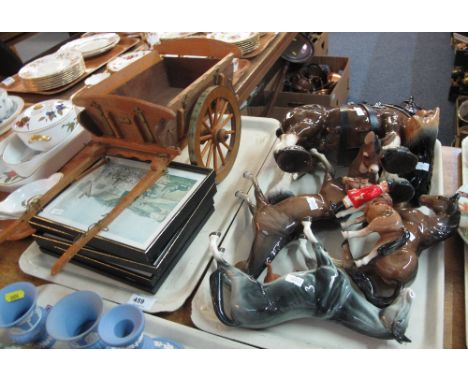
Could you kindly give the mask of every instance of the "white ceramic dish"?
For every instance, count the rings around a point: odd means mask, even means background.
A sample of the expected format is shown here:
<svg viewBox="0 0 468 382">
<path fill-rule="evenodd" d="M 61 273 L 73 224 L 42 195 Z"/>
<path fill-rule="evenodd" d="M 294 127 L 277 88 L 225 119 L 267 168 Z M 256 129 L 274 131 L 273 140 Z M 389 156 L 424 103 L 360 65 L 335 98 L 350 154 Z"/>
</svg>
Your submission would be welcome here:
<svg viewBox="0 0 468 382">
<path fill-rule="evenodd" d="M 468 347 L 468 244 L 464 244 L 464 272 L 465 278 L 464 276 L 465 284 L 465 314 L 466 336 L 466 344 Z M 468 139 L 465 138 L 462 142 L 462 180 L 464 185 L 468 184 Z"/>
<path fill-rule="evenodd" d="M 46 151 L 51 149 L 69 136 L 73 131 L 77 125 L 77 118 L 75 109 L 73 104 L 69 101 L 53 99 L 37 103 L 29 107 L 21 114 L 17 118 L 12 128 L 25 145 L 34 150 L 41 151 Z"/>
<path fill-rule="evenodd" d="M 85 80 L 85 85 L 90 86 L 91 86 L 95 85 L 101 82 L 110 76 L 110 73 L 108 72 L 104 72 L 96 74 L 95 74 L 89 77 Z"/>
<path fill-rule="evenodd" d="M 14 108 L 13 112 L 9 117 L 4 119 L 0 121 L 0 135 L 4 134 L 5 133 L 11 129 L 12 124 L 16 118 L 21 112 L 22 111 L 24 106 L 24 102 L 22 98 L 17 96 L 9 96 L 10 100 L 11 99 L 14 104 Z"/>
<path fill-rule="evenodd" d="M 32 159 L 35 163 L 36 169 L 30 176 L 26 177 L 21 176 L 13 170 L 6 167 L 4 163 L 0 159 L 0 191 L 5 192 L 11 192 L 22 186 L 35 180 L 49 177 L 52 173 L 56 172 L 90 141 L 91 134 L 78 125 L 70 136 L 63 142 L 47 152 L 40 153 Z M 9 140 L 15 138 L 14 133 L 6 139 Z M 0 155 L 3 153 L 0 150 Z"/>
<path fill-rule="evenodd" d="M 213 311 L 209 285 L 209 277 L 215 268 L 212 263 L 192 301 L 192 320 L 197 327 L 208 332 L 255 346 L 266 348 L 439 348 L 443 347 L 444 278 L 443 243 L 431 248 L 420 256 L 418 275 L 411 287 L 415 292 L 416 296 L 410 315 L 410 322 L 406 334 L 413 342 L 401 345 L 394 341 L 378 340 L 355 332 L 336 323 L 314 319 L 295 320 L 263 330 L 252 330 L 228 327 L 220 322 Z M 225 259 L 232 264 L 245 258 L 249 253 L 253 237 L 252 218 L 244 204 L 234 222 L 227 232 L 221 231 L 224 236 L 220 245 L 225 248 Z M 440 141 L 436 145 L 432 189 L 432 193 L 443 194 L 443 180 Z M 313 231 L 324 244 L 330 254 L 337 253 L 343 238 L 338 231 L 332 236 Z M 274 172 L 278 170 L 271 155 L 269 160 L 263 167 L 259 176 L 259 183 L 264 190 L 268 190 Z M 287 266 L 289 259 L 284 252 L 278 254 L 274 262 L 279 261 L 281 265 Z M 303 181 L 310 182 L 310 178 L 302 178 Z M 208 244 L 207 237 L 204 245 Z"/>
<path fill-rule="evenodd" d="M 118 44 L 120 40 L 120 36 L 116 33 L 99 33 L 77 39 L 69 42 L 61 47 L 59 51 L 65 51 L 70 49 L 74 49 L 78 51 L 82 54 L 84 58 L 90 58 L 99 55 L 108 51 Z"/>
<path fill-rule="evenodd" d="M 192 328 L 151 315 L 145 314 L 145 326 L 144 333 L 151 337 L 159 336 L 171 339 L 181 344 L 186 348 L 191 349 L 242 349 L 251 348 L 250 346 L 244 345 Z M 37 305 L 45 307 L 48 305 L 53 306 L 62 298 L 76 291 L 62 286 L 51 284 L 47 284 L 42 286 L 38 287 L 38 294 Z M 0 347 L 10 345 L 5 333 L 0 329 Z M 103 303 L 103 314 L 117 304 L 104 300 Z M 65 348 L 65 344 L 56 343 L 54 348 Z"/>
<path fill-rule="evenodd" d="M 71 139 L 76 135 L 72 132 L 64 141 L 45 152 L 33 150 L 25 145 L 21 139 L 16 134 L 12 134 L 7 140 L 1 159 L 4 166 L 8 169 L 14 172 L 21 177 L 26 178 L 31 176 L 56 152 L 61 150 L 62 147 Z"/>
<path fill-rule="evenodd" d="M 242 190 L 246 192 L 250 189 L 250 182 L 242 177 L 242 173 L 247 169 L 256 173 L 261 166 L 275 139 L 275 131 L 280 126 L 277 120 L 266 118 L 242 117 L 241 143 L 236 162 L 228 177 L 218 185 L 217 192 L 214 198 L 215 202 L 215 212 L 204 225 L 200 232 L 186 251 L 155 295 L 149 294 L 125 284 L 103 276 L 73 264 L 67 264 L 61 273 L 53 277 L 50 274 L 50 269 L 56 259 L 41 252 L 37 244 L 33 243 L 22 255 L 19 261 L 20 268 L 26 273 L 59 284 L 76 289 L 91 289 L 107 299 L 119 303 L 127 303 L 133 294 L 137 294 L 152 301 L 144 310 L 151 313 L 174 311 L 180 308 L 193 291 L 203 274 L 210 259 L 210 255 L 206 243 L 208 234 L 216 230 L 227 230 L 240 207 L 234 194 L 234 190 Z M 185 163 L 189 163 L 187 149 L 175 160 Z"/>
<path fill-rule="evenodd" d="M 151 50 L 140 50 L 142 51 L 138 51 L 126 53 L 116 58 L 107 64 L 107 69 L 113 72 L 115 72 L 119 71 L 130 64 L 138 60 L 148 54 L 151 53 Z"/>
<path fill-rule="evenodd" d="M 35 197 L 43 195 L 59 181 L 63 177 L 63 173 L 54 173 L 49 177 L 44 179 L 40 179 L 22 186 L 13 192 L 5 199 L 0 204 L 0 214 L 13 216 L 14 217 L 18 217 L 25 212 L 29 201 L 30 201 Z"/>
</svg>

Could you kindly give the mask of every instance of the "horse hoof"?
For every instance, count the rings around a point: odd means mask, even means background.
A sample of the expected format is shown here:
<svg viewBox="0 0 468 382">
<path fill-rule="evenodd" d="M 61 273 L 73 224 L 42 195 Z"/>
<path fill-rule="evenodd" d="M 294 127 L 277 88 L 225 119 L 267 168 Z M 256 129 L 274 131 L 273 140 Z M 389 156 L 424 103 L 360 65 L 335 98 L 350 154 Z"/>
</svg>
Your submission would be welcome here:
<svg viewBox="0 0 468 382">
<path fill-rule="evenodd" d="M 409 201 L 415 196 L 415 191 L 413 187 L 410 182 L 406 179 L 400 178 L 388 180 L 389 188 L 389 193 L 391 197 L 394 204 L 396 204 Z"/>
<path fill-rule="evenodd" d="M 414 170 L 416 166 L 418 161 L 418 157 L 410 151 L 407 147 L 403 146 L 384 149 L 381 161 L 383 167 L 387 172 L 395 174 L 401 175 L 409 173 Z"/>
<path fill-rule="evenodd" d="M 308 172 L 310 168 L 311 159 L 312 157 L 310 153 L 301 146 L 293 145 L 280 150 L 274 153 L 274 158 L 277 163 L 279 168 L 283 171 L 289 173 Z"/>
</svg>

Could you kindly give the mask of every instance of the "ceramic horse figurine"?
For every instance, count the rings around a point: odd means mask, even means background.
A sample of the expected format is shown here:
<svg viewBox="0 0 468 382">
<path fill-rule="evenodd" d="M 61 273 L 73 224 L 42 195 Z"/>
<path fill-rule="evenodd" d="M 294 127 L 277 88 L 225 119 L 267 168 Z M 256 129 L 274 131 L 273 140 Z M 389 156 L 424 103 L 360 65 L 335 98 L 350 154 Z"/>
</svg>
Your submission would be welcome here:
<svg viewBox="0 0 468 382">
<path fill-rule="evenodd" d="M 310 221 L 305 221 L 304 226 L 304 234 L 311 243 L 316 259 L 310 265 L 312 269 L 306 271 L 290 273 L 268 283 L 262 283 L 226 262 L 217 247 L 219 235 L 213 233 L 210 237 L 210 247 L 217 264 L 217 269 L 210 277 L 210 288 L 214 310 L 219 320 L 225 325 L 253 329 L 263 329 L 291 320 L 314 317 L 319 319 L 334 321 L 360 333 L 377 338 L 386 339 L 394 339 L 401 343 L 410 341 L 405 335 L 409 319 L 409 313 L 414 296 L 413 290 L 403 289 L 393 304 L 385 309 L 379 309 L 367 301 L 362 294 L 357 291 L 346 273 L 336 267 L 321 244 L 317 241 L 310 228 Z M 305 260 L 310 261 L 313 256 L 309 255 Z"/>
<path fill-rule="evenodd" d="M 404 244 L 409 237 L 409 233 L 405 231 L 402 219 L 398 212 L 393 208 L 391 199 L 387 193 L 368 202 L 364 210 L 364 215 L 346 223 L 345 228 L 362 221 L 364 217 L 368 224 L 363 228 L 359 230 L 342 231 L 343 237 L 346 239 L 365 236 L 374 232 L 378 233 L 380 237 L 375 244 L 370 253 L 355 262 L 356 267 L 360 267 L 367 264 L 378 255 L 382 253 L 387 253 L 400 247 Z"/>
<path fill-rule="evenodd" d="M 405 231 L 410 234 L 404 244 L 393 250 L 387 251 L 381 256 L 374 257 L 369 263 L 358 268 L 355 265 L 349 252 L 348 242 L 343 243 L 343 257 L 346 270 L 365 295 L 370 302 L 377 306 L 382 307 L 388 306 L 398 295 L 401 289 L 413 281 L 416 276 L 418 267 L 418 258 L 422 251 L 448 238 L 457 231 L 460 218 L 460 213 L 457 205 L 458 193 L 450 197 L 426 195 L 419 196 L 419 203 L 423 206 L 418 208 L 402 207 L 396 207 L 396 211 L 401 217 Z"/>
<path fill-rule="evenodd" d="M 319 193 L 292 196 L 288 193 L 276 194 L 274 199 L 265 197 L 255 176 L 247 171 L 243 175 L 253 183 L 256 203 L 251 202 L 248 196 L 241 192 L 236 192 L 236 196 L 246 201 L 247 205 L 253 216 L 255 233 L 254 239 L 248 259 L 240 262 L 236 265 L 253 277 L 257 278 L 268 263 L 272 261 L 284 246 L 294 238 L 301 221 L 305 218 L 310 218 L 314 221 L 325 220 L 335 220 L 336 207 L 341 203 L 348 190 L 370 185 L 366 179 L 345 177 L 339 178 L 333 178 L 327 169 Z M 405 180 L 398 183 L 394 183 L 392 196 L 396 199 L 403 197 L 402 202 L 413 196 L 412 186 Z"/>
<path fill-rule="evenodd" d="M 332 219 L 336 218 L 331 207 L 335 204 L 340 202 L 345 195 L 345 186 L 341 179 L 333 179 L 327 172 L 319 193 L 296 196 L 285 195 L 284 199 L 280 195 L 276 195 L 276 201 L 271 201 L 266 198 L 261 189 L 255 176 L 249 172 L 245 172 L 244 177 L 250 180 L 254 187 L 256 204 L 252 203 L 247 195 L 241 192 L 236 192 L 236 196 L 244 200 L 252 213 L 254 222 L 255 235 L 250 254 L 247 260 L 239 262 L 236 266 L 256 278 L 258 277 L 268 263 L 272 261 L 284 246 L 294 238 L 302 220 L 308 217 L 314 220 Z M 347 180 L 353 185 L 352 180 Z"/>
<path fill-rule="evenodd" d="M 309 105 L 298 107 L 289 112 L 282 123 L 282 127 L 277 131 L 280 141 L 274 152 L 275 159 L 278 165 L 283 171 L 294 172 L 302 172 L 305 168 L 304 163 L 313 163 L 314 159 L 310 154 L 310 149 L 315 148 L 330 159 L 345 165 L 349 165 L 351 156 L 361 147 L 367 134 L 372 130 L 379 139 L 387 139 L 389 134 L 396 133 L 398 138 L 398 143 L 383 149 L 381 157 L 382 165 L 386 171 L 403 176 L 411 181 L 416 191 L 416 195 L 429 192 L 435 142 L 437 138 L 440 109 L 436 108 L 432 110 L 418 110 L 414 103 L 409 102 L 410 107 L 403 108 L 398 106 L 377 104 L 372 106 L 365 104 L 350 104 L 335 108 L 328 108 L 318 105 Z"/>
</svg>

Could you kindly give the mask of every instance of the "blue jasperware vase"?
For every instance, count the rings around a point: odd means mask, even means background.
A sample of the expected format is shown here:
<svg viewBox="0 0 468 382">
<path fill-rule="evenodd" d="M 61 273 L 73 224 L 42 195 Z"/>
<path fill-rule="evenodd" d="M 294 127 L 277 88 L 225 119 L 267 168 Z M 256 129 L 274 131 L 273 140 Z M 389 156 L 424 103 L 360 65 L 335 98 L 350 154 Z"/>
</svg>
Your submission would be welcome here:
<svg viewBox="0 0 468 382">
<path fill-rule="evenodd" d="M 78 291 L 64 297 L 53 307 L 48 316 L 46 322 L 46 329 L 49 335 L 56 340 L 64 342 L 69 348 L 80 349 L 99 349 L 104 347 L 98 336 L 97 329 L 102 311 L 103 307 L 102 299 L 96 293 L 89 291 Z"/>
<path fill-rule="evenodd" d="M 113 308 L 103 315 L 98 326 L 98 333 L 100 338 L 107 348 L 145 349 L 157 349 L 168 348 L 177 349 L 184 347 L 176 342 L 160 337 L 152 339 L 143 333 L 145 325 L 145 320 L 143 312 L 136 306 L 129 304 L 123 304 Z"/>
<path fill-rule="evenodd" d="M 9 339 L 14 343 L 18 345 L 33 344 L 42 348 L 48 348 L 52 347 L 55 341 L 47 335 L 45 325 L 48 314 L 48 310 L 37 305 L 37 289 L 32 283 L 26 282 L 17 282 L 7 286 L 0 290 L 0 327 L 6 328 Z"/>
</svg>

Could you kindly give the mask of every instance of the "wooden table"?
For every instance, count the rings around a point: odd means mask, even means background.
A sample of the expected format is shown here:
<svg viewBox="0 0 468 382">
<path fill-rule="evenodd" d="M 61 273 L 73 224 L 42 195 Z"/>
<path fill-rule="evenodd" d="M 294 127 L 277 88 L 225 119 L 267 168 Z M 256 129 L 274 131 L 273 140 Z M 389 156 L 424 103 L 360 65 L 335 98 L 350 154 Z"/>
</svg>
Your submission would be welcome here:
<svg viewBox="0 0 468 382">
<path fill-rule="evenodd" d="M 252 91 L 262 80 L 265 75 L 273 66 L 286 48 L 298 33 L 291 32 L 280 32 L 261 54 L 251 59 L 250 58 L 251 65 L 238 82 L 235 87 L 238 98 L 240 102 L 246 100 Z M 25 93 L 17 94 L 29 103 L 36 103 L 48 99 L 56 98 L 65 99 L 69 99 L 84 86 L 84 80 L 61 93 L 47 96 L 36 94 L 29 94 Z M 140 44 L 133 49 L 142 49 L 144 44 Z M 94 73 L 92 74 L 105 70 L 105 66 Z"/>
</svg>

